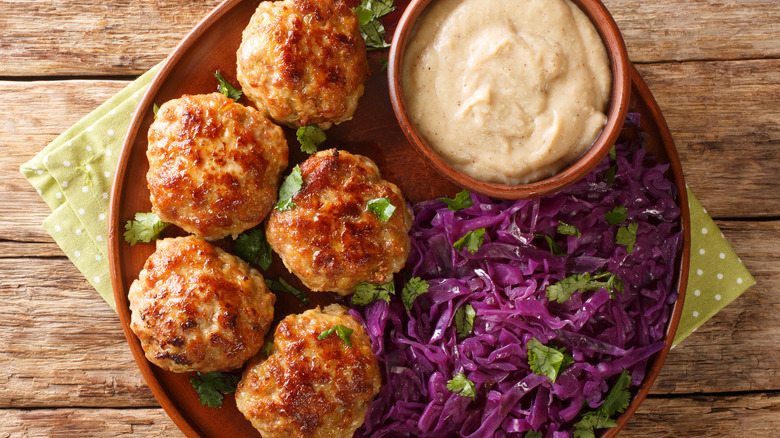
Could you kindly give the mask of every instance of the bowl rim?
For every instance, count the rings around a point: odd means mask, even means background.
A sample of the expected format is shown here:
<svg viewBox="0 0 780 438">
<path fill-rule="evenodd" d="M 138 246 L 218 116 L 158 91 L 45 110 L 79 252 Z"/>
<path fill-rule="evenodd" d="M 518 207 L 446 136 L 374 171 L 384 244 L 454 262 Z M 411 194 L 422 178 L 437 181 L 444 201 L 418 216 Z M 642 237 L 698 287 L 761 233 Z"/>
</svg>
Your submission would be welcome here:
<svg viewBox="0 0 780 438">
<path fill-rule="evenodd" d="M 387 69 L 390 99 L 395 115 L 406 137 L 424 161 L 446 179 L 459 186 L 474 192 L 498 198 L 509 199 L 531 198 L 559 191 L 584 177 L 604 159 L 620 134 L 628 110 L 631 91 L 630 64 L 626 46 L 616 22 L 600 0 L 569 0 L 582 10 L 594 25 L 606 48 L 612 75 L 611 91 L 606 113 L 607 120 L 602 130 L 588 149 L 574 161 L 554 175 L 531 183 L 514 185 L 486 182 L 470 176 L 452 166 L 433 149 L 417 130 L 408 109 L 402 83 L 402 64 L 407 46 L 419 18 L 433 0 L 412 0 L 404 11 L 393 36 Z"/>
</svg>

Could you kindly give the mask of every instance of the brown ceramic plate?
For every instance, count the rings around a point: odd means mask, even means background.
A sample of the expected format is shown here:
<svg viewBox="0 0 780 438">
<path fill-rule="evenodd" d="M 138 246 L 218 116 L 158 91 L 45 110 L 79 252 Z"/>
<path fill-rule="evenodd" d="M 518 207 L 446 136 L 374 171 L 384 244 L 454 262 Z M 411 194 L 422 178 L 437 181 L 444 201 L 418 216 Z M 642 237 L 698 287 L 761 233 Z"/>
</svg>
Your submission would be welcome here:
<svg viewBox="0 0 780 438">
<path fill-rule="evenodd" d="M 176 374 L 161 370 L 147 361 L 138 340 L 129 328 L 130 318 L 127 295 L 130 284 L 136 279 L 146 259 L 154 251 L 154 244 L 139 244 L 132 247 L 123 240 L 124 223 L 137 213 L 151 210 L 145 179 L 148 165 L 145 153 L 147 147 L 146 134 L 153 119 L 153 106 L 185 94 L 209 93 L 216 89 L 213 72 L 220 70 L 231 83 L 235 84 L 235 54 L 243 31 L 259 1 L 228 0 L 220 5 L 185 38 L 166 61 L 149 87 L 132 119 L 122 150 L 111 196 L 109 234 L 109 258 L 116 305 L 130 348 L 147 383 L 161 405 L 181 430 L 189 437 L 255 437 L 260 436 L 237 410 L 233 396 L 226 396 L 224 406 L 218 410 L 202 406 L 188 380 L 193 374 Z M 331 129 L 324 147 L 338 147 L 373 158 L 382 171 L 385 178 L 399 185 L 409 201 L 414 202 L 441 196 L 452 196 L 460 190 L 428 167 L 408 142 L 397 122 L 390 103 L 386 74 L 380 71 L 381 59 L 387 52 L 370 52 L 369 59 L 373 72 L 354 119 Z M 675 280 L 681 299 L 686 287 L 690 244 L 688 205 L 681 166 L 668 128 L 651 94 L 637 72 L 632 68 L 632 107 L 642 115 L 641 129 L 649 135 L 648 151 L 671 163 L 669 174 L 679 189 L 678 201 L 682 209 L 682 225 L 685 236 Z M 679 320 L 682 304 L 680 299 L 667 329 L 666 348 L 654 357 L 645 379 L 626 413 L 617 422 L 622 426 L 636 410 L 658 374 L 670 347 Z M 277 320 L 286 315 L 304 310 L 300 302 L 286 294 L 278 294 L 276 309 Z M 291 166 L 306 158 L 298 149 L 293 130 L 287 129 Z M 276 261 L 267 274 L 272 278 L 281 276 L 297 286 L 302 285 Z M 310 307 L 338 300 L 337 295 L 312 293 Z M 406 1 L 397 1 L 399 10 L 386 17 L 387 31 L 392 32 Z M 613 436 L 617 429 L 606 431 L 606 436 Z M 166 236 L 178 233 L 169 227 Z M 219 243 L 230 250 L 230 241 Z M 624 135 L 636 134 L 628 131 Z"/>
</svg>

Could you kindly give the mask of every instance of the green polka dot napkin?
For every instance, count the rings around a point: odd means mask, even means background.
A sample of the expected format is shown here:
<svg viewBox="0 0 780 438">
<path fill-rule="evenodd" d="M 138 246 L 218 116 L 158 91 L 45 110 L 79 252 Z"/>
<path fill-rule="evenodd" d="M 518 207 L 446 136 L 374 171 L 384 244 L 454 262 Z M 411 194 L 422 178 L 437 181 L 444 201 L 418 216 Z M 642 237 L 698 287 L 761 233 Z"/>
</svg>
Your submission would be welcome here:
<svg viewBox="0 0 780 438">
<path fill-rule="evenodd" d="M 107 255 L 107 222 L 110 188 L 119 150 L 131 116 L 143 93 L 159 67 L 158 65 L 99 107 L 52 142 L 32 160 L 20 167 L 22 172 L 54 212 L 42 224 L 74 264 L 111 307 L 115 308 L 109 275 Z M 689 189 L 692 233 L 691 267 L 683 314 L 674 343 L 678 344 L 727 304 L 736 298 L 755 282 L 707 213 Z"/>
</svg>

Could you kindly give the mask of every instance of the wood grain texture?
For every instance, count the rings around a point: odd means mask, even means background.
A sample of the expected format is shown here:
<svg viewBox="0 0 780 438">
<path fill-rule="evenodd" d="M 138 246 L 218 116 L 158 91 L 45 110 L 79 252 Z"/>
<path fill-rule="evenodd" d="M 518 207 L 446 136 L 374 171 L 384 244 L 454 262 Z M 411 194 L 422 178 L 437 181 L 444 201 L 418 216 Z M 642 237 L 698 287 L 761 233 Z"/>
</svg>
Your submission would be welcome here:
<svg viewBox="0 0 780 438">
<path fill-rule="evenodd" d="M 642 63 L 693 60 L 715 60 L 756 59 L 780 56 L 780 10 L 777 0 L 696 0 L 674 1 L 622 0 L 603 0 L 622 32 L 632 61 Z"/>
<path fill-rule="evenodd" d="M 129 438 L 144 437 L 163 437 L 178 438 L 184 436 L 162 410 L 163 409 L 72 409 L 0 410 L 0 437 L 7 438 L 48 437 L 125 437 Z"/>
<path fill-rule="evenodd" d="M 0 5 L 0 28 L 4 31 L 0 42 L 0 59 L 12 59 L 16 61 L 0 63 L 0 76 L 137 75 L 147 70 L 165 58 L 192 27 L 196 25 L 221 0 L 189 1 L 137 1 L 63 0 L 44 1 L 38 0 L 1 0 Z"/>
<path fill-rule="evenodd" d="M 46 2 L 39 0 L 1 0 L 0 29 L 4 30 L 0 43 L 0 59 L 13 59 L 17 62 L 0 63 L 0 76 L 138 75 L 164 59 L 195 24 L 218 4 L 219 0 L 195 2 L 186 0 L 146 1 L 57 0 Z M 667 2 L 636 0 L 605 0 L 606 5 L 621 29 L 633 62 L 763 58 L 780 56 L 780 11 L 775 0 L 691 0 L 683 2 Z"/>
</svg>

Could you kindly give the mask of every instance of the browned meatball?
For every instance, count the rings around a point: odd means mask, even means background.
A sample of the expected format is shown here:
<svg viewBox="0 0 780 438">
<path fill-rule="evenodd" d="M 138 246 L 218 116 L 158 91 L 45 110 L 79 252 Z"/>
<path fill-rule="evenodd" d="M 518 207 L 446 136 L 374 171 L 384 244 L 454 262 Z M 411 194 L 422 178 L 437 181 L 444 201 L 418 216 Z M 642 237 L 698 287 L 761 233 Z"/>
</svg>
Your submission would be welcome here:
<svg viewBox="0 0 780 438">
<path fill-rule="evenodd" d="M 362 325 L 347 313 L 343 306 L 331 305 L 321 312 L 319 308 L 307 311 L 300 315 L 289 315 L 280 322 L 276 330 L 271 356 L 263 362 L 251 364 L 246 369 L 236 391 L 236 401 L 238 408 L 264 438 L 302 437 L 311 438 L 315 437 L 328 438 L 351 437 L 357 428 L 363 424 L 369 403 L 379 391 L 381 381 L 377 360 L 372 350 L 370 339 Z M 351 347 L 335 332 L 319 340 L 320 334 L 339 325 L 354 331 L 348 337 Z"/>
<path fill-rule="evenodd" d="M 175 372 L 198 371 L 202 372 L 223 371 L 239 368 L 261 348 L 273 317 L 274 295 L 269 292 L 260 273 L 241 260 L 194 236 L 158 240 L 156 250 L 147 260 L 137 280 L 131 285 L 128 295 L 131 318 L 131 329 L 138 337 L 148 360 L 161 368 Z"/>
<path fill-rule="evenodd" d="M 153 211 L 164 221 L 173 223 L 189 232 L 210 240 L 238 234 L 259 224 L 275 204 L 280 176 L 287 164 L 288 150 L 282 129 L 271 122 L 255 109 L 241 105 L 219 93 L 204 95 L 188 95 L 162 104 L 149 130 L 147 155 L 149 163 L 147 179 Z"/>
<path fill-rule="evenodd" d="M 244 93 L 268 116 L 279 123 L 297 127 L 316 123 L 324 129 L 352 118 L 369 75 L 365 45 L 359 29 L 357 16 L 346 0 L 287 0 L 272 2 L 261 2 L 244 32 L 241 45 L 237 53 L 237 76 Z"/>
<path fill-rule="evenodd" d="M 377 167 L 369 158 L 334 149 L 317 152 L 300 165 L 303 182 L 301 189 L 293 197 L 294 207 L 285 211 L 273 210 L 269 217 L 266 230 L 267 240 L 290 271 L 300 278 L 303 283 L 313 291 L 332 291 L 344 295 L 352 293 L 355 286 L 362 282 L 380 284 L 391 280 L 393 275 L 403 267 L 410 249 L 409 233 L 412 216 L 397 186 L 382 179 Z M 383 221 L 367 208 L 369 201 L 386 197 L 396 209 L 388 221 Z"/>
</svg>

